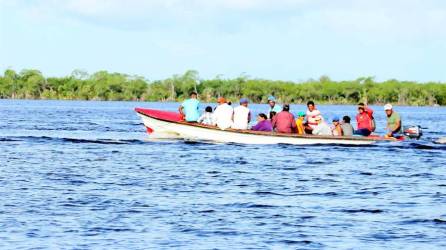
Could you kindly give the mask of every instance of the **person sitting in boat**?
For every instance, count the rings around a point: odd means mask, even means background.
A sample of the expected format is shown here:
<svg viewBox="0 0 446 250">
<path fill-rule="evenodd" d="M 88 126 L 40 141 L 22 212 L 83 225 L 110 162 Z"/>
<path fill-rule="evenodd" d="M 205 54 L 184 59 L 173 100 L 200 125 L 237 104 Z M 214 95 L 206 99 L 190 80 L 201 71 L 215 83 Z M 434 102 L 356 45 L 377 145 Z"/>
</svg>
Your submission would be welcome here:
<svg viewBox="0 0 446 250">
<path fill-rule="evenodd" d="M 267 116 L 263 113 L 259 113 L 257 117 L 257 124 L 251 128 L 252 130 L 257 131 L 267 131 L 269 132 L 273 130 L 272 124 L 271 123 L 267 118 Z"/>
<path fill-rule="evenodd" d="M 317 124 L 312 130 L 312 134 L 315 135 L 332 135 L 332 131 L 331 129 L 322 118 L 321 116 L 318 116 L 314 118 L 314 120 Z"/>
<path fill-rule="evenodd" d="M 231 127 L 233 122 L 232 123 L 233 113 L 233 108 L 229 105 L 226 102 L 225 98 L 221 97 L 219 97 L 217 102 L 219 104 L 215 110 L 213 116 L 214 120 L 213 124 L 218 126 L 219 128 L 223 130 Z"/>
<path fill-rule="evenodd" d="M 322 122 L 323 120 L 323 118 L 320 111 L 316 108 L 315 103 L 312 101 L 308 101 L 307 103 L 307 107 L 308 109 L 306 113 L 306 120 L 305 129 L 306 133 L 311 134 L 312 134 L 312 131 L 318 124 L 316 120 L 317 119 L 321 118 Z"/>
<path fill-rule="evenodd" d="M 344 136 L 352 136 L 354 131 L 353 127 L 350 123 L 351 119 L 349 116 L 344 116 L 342 120 L 341 125 L 342 131 Z"/>
<path fill-rule="evenodd" d="M 179 108 L 179 112 L 185 121 L 190 122 L 197 122 L 198 118 L 200 117 L 199 110 L 199 102 L 197 98 L 198 96 L 196 92 L 191 92 L 190 94 L 190 98 L 186 100 L 181 104 Z"/>
<path fill-rule="evenodd" d="M 375 119 L 373 115 L 374 111 L 369 107 L 363 103 L 360 103 L 359 102 L 358 107 L 362 107 L 364 108 L 364 112 L 368 115 L 371 120 L 371 131 L 374 132 L 376 128 L 376 126 Z"/>
<path fill-rule="evenodd" d="M 274 96 L 269 96 L 268 99 L 268 103 L 270 107 L 268 113 L 269 115 L 272 112 L 276 112 L 276 114 L 282 111 L 282 107 L 280 105 L 276 104 L 276 100 Z M 270 115 L 270 119 L 272 120 L 272 118 Z"/>
<path fill-rule="evenodd" d="M 332 134 L 335 136 L 342 136 L 343 134 L 342 128 L 340 123 L 339 120 L 340 120 L 338 116 L 334 116 L 336 117 L 333 117 L 332 122 L 333 126 L 332 124 Z"/>
<path fill-rule="evenodd" d="M 276 132 L 283 133 L 292 133 L 296 128 L 296 123 L 293 114 L 289 113 L 290 107 L 287 103 L 285 106 L 284 104 L 283 110 L 276 115 L 273 119 L 272 124 Z"/>
<path fill-rule="evenodd" d="M 275 111 L 271 111 L 269 114 L 269 119 L 272 123 L 273 118 L 275 117 L 277 113 Z"/>
<path fill-rule="evenodd" d="M 304 124 L 305 116 L 306 116 L 305 112 L 301 111 L 298 114 L 298 118 L 296 119 L 296 123 L 297 133 L 301 135 L 304 134 L 305 134 L 305 129 Z"/>
<path fill-rule="evenodd" d="M 245 130 L 248 129 L 248 126 L 251 119 L 251 113 L 248 107 L 249 100 L 246 98 L 242 98 L 240 101 L 240 106 L 234 108 L 233 117 L 233 121 L 232 128 L 237 129 Z"/>
<path fill-rule="evenodd" d="M 386 104 L 384 107 L 385 112 L 387 117 L 387 124 L 386 128 L 388 132 L 385 137 L 397 137 L 398 135 L 401 131 L 402 126 L 402 122 L 399 114 L 393 110 L 393 108 L 391 104 Z"/>
<path fill-rule="evenodd" d="M 372 120 L 371 120 L 369 115 L 365 112 L 365 108 L 362 106 L 358 106 L 358 113 L 356 117 L 357 125 L 357 129 L 354 133 L 358 135 L 367 136 L 369 136 L 372 132 Z"/>
<path fill-rule="evenodd" d="M 198 120 L 197 122 L 206 125 L 213 125 L 213 110 L 211 106 L 207 106 L 205 109 L 205 111 Z"/>
</svg>

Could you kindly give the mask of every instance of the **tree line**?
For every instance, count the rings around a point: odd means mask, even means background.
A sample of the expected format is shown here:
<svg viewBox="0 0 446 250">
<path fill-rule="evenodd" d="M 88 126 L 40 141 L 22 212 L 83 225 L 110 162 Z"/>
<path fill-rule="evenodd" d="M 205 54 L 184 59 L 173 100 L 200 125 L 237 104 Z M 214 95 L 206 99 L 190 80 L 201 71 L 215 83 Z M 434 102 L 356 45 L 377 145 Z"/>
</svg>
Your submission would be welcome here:
<svg viewBox="0 0 446 250">
<path fill-rule="evenodd" d="M 222 96 L 234 102 L 244 96 L 256 103 L 265 103 L 268 96 L 273 95 L 282 103 L 304 103 L 309 100 L 313 100 L 319 103 L 334 104 L 355 104 L 359 102 L 374 104 L 392 103 L 402 105 L 446 105 L 446 84 L 441 82 L 428 82 L 422 83 L 411 81 L 400 81 L 393 79 L 380 82 L 375 81 L 373 77 L 361 77 L 354 80 L 342 81 L 335 81 L 326 76 L 301 82 L 271 80 L 252 78 L 244 75 L 234 78 L 225 78 L 218 76 L 212 79 L 201 79 L 197 71 L 189 70 L 183 74 L 175 75 L 167 79 L 151 81 L 142 77 L 104 71 L 100 71 L 90 75 L 86 71 L 74 70 L 71 75 L 63 77 L 45 77 L 40 71 L 33 69 L 27 69 L 17 72 L 8 68 L 0 77 L 0 98 L 21 99 L 52 99 L 75 100 L 122 100 L 145 101 L 180 101 L 188 97 L 190 91 L 196 91 L 203 102 L 215 102 L 218 97 Z"/>
</svg>

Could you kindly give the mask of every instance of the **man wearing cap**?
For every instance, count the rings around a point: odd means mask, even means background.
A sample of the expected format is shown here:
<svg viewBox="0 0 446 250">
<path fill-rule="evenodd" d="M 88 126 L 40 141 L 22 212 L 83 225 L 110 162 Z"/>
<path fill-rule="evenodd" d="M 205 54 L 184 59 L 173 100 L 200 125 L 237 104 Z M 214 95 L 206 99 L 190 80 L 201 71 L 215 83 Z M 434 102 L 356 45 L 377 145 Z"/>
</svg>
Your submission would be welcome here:
<svg viewBox="0 0 446 250">
<path fill-rule="evenodd" d="M 292 133 L 296 128 L 296 123 L 293 114 L 289 113 L 290 108 L 288 104 L 284 105 L 283 110 L 273 117 L 272 125 L 276 132 L 281 133 Z"/>
<path fill-rule="evenodd" d="M 197 99 L 197 93 L 195 92 L 191 92 L 190 94 L 190 98 L 186 100 L 180 105 L 179 110 L 180 113 L 184 120 L 188 122 L 197 122 L 200 116 L 198 109 L 199 107 L 199 102 Z"/>
<path fill-rule="evenodd" d="M 340 119 L 338 116 L 334 116 L 332 119 L 332 126 L 331 131 L 332 129 L 332 134 L 335 136 L 341 136 L 343 135 L 343 131 L 340 122 L 339 123 Z"/>
<path fill-rule="evenodd" d="M 214 112 L 213 118 L 214 120 L 214 125 L 217 125 L 219 128 L 223 130 L 231 127 L 232 126 L 233 108 L 229 105 L 226 102 L 225 98 L 221 97 L 219 97 L 217 101 L 218 105 Z"/>
<path fill-rule="evenodd" d="M 402 124 L 400 116 L 397 112 L 393 111 L 393 108 L 391 104 L 386 104 L 384 107 L 385 112 L 387 117 L 387 124 L 386 128 L 388 132 L 386 135 L 388 137 L 394 137 L 399 133 L 400 133 L 402 126 Z"/>
<path fill-rule="evenodd" d="M 248 129 L 248 125 L 250 121 L 251 117 L 251 114 L 248 105 L 249 102 L 247 98 L 242 98 L 240 101 L 240 106 L 234 108 L 233 117 L 233 121 L 232 128 L 237 129 L 245 130 Z"/>
<path fill-rule="evenodd" d="M 332 131 L 331 129 L 325 121 L 323 121 L 321 116 L 318 116 L 313 120 L 318 124 L 313 128 L 312 133 L 314 135 L 332 135 Z"/>
<path fill-rule="evenodd" d="M 268 116 L 271 112 L 275 112 L 276 114 L 282 111 L 282 107 L 280 105 L 276 104 L 276 100 L 274 96 L 269 96 L 268 99 L 268 103 L 270 107 L 268 113 L 267 112 Z"/>
<path fill-rule="evenodd" d="M 305 134 L 304 120 L 306 115 L 306 113 L 302 111 L 301 110 L 298 114 L 298 118 L 296 119 L 296 123 L 297 133 L 301 135 Z"/>
</svg>

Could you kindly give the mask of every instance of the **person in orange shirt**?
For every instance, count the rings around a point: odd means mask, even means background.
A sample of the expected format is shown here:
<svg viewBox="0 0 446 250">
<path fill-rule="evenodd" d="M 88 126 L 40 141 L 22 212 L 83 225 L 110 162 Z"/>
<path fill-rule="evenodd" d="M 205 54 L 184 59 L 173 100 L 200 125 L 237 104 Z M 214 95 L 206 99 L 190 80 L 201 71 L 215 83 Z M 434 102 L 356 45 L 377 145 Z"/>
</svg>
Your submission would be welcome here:
<svg viewBox="0 0 446 250">
<path fill-rule="evenodd" d="M 306 113 L 302 111 L 298 113 L 298 118 L 296 120 L 297 132 L 300 136 L 301 135 L 305 134 L 304 119 L 305 119 Z"/>
</svg>

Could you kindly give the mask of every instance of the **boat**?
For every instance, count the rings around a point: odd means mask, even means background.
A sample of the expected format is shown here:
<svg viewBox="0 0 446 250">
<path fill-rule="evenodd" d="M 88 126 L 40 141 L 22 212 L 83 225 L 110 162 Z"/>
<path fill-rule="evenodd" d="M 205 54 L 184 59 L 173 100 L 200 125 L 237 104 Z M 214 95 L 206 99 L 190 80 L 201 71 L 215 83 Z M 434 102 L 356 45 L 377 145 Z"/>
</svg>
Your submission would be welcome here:
<svg viewBox="0 0 446 250">
<path fill-rule="evenodd" d="M 151 135 L 161 134 L 189 140 L 218 142 L 225 143 L 252 144 L 291 144 L 298 145 L 323 144 L 367 145 L 382 141 L 398 141 L 402 139 L 387 138 L 376 136 L 363 137 L 361 136 L 331 136 L 309 135 L 288 134 L 286 133 L 268 132 L 245 130 L 227 129 L 223 130 L 218 127 L 183 121 L 181 115 L 177 112 L 173 112 L 153 109 L 135 108 L 135 110 L 142 120 L 147 132 Z"/>
</svg>

